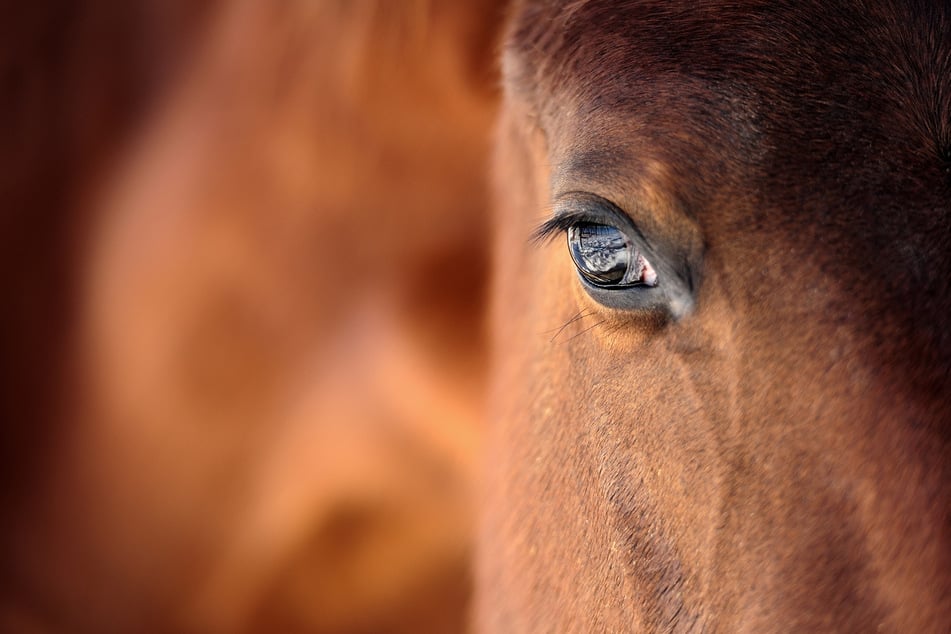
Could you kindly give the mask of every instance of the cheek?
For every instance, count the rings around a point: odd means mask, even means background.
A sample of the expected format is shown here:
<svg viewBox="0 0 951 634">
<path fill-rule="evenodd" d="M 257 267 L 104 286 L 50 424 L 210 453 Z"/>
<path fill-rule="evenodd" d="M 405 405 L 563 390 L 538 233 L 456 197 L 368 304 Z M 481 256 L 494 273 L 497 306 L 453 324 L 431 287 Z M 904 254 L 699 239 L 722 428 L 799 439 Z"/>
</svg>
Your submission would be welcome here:
<svg viewBox="0 0 951 634">
<path fill-rule="evenodd" d="M 506 187 L 498 190 L 492 332 L 495 341 L 485 478 L 486 490 L 480 550 L 481 601 L 491 613 L 513 611 L 537 616 L 539 629 L 558 629 L 558 610 L 583 603 L 579 588 L 599 592 L 588 604 L 630 606 L 630 592 L 642 592 L 658 580 L 644 579 L 635 566 L 638 549 L 649 543 L 664 557 L 679 560 L 679 529 L 646 541 L 642 534 L 656 526 L 683 525 L 678 516 L 671 522 L 658 521 L 654 509 L 686 509 L 683 522 L 694 523 L 689 509 L 702 507 L 702 496 L 710 492 L 694 465 L 705 450 L 698 434 L 684 427 L 696 408 L 678 359 L 669 352 L 669 326 L 655 316 L 607 309 L 591 299 L 581 286 L 563 238 L 534 248 L 527 239 L 548 210 L 548 172 L 540 139 L 513 126 L 507 131 L 504 118 L 497 159 Z M 633 615 L 618 615 L 626 623 Z"/>
<path fill-rule="evenodd" d="M 600 577 L 609 571 L 627 580 L 610 591 L 621 593 L 665 586 L 663 581 L 638 568 L 637 561 L 647 556 L 670 563 L 671 567 L 703 564 L 694 557 L 682 556 L 687 535 L 704 535 L 715 523 L 713 500 L 720 477 L 708 458 L 715 453 L 717 419 L 707 411 L 717 411 L 722 402 L 714 386 L 696 383 L 703 377 L 719 376 L 714 366 L 707 373 L 697 369 L 716 362 L 708 341 L 693 335 L 688 343 L 678 324 L 666 324 L 647 316 L 608 310 L 593 301 L 581 287 L 564 243 L 558 241 L 526 253 L 526 268 L 534 273 L 516 292 L 526 303 L 519 309 L 506 312 L 510 324 L 533 323 L 504 350 L 503 361 L 515 366 L 501 388 L 509 399 L 498 420 L 493 443 L 507 458 L 496 465 L 504 470 L 510 543 L 530 542 L 547 553 L 529 573 L 539 580 L 571 568 L 581 552 L 587 564 L 576 571 L 579 581 L 605 587 Z M 698 392 L 713 396 L 709 402 L 699 400 Z"/>
</svg>

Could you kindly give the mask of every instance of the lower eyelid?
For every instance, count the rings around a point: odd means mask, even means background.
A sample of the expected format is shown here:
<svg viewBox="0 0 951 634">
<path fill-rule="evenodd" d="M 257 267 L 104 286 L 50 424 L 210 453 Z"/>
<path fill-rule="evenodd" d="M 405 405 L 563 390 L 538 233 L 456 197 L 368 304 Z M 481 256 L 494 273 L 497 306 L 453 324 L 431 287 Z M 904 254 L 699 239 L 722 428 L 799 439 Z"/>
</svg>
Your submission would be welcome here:
<svg viewBox="0 0 951 634">
<path fill-rule="evenodd" d="M 608 288 L 597 286 L 587 281 L 579 274 L 578 279 L 586 294 L 595 302 L 606 308 L 616 310 L 641 313 L 667 313 L 667 297 L 663 290 L 656 287 L 637 285 L 615 288 Z"/>
</svg>

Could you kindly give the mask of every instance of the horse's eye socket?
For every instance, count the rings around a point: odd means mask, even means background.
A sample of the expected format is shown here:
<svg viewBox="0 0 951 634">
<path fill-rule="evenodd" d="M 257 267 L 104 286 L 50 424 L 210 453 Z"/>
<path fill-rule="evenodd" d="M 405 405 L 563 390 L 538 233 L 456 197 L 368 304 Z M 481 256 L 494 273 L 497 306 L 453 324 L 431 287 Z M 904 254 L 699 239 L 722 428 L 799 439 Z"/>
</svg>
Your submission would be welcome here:
<svg viewBox="0 0 951 634">
<path fill-rule="evenodd" d="M 590 223 L 580 223 L 570 227 L 567 232 L 568 245 L 574 263 L 585 280 L 599 287 L 614 288 L 637 286 L 653 287 L 657 285 L 657 274 L 652 266 L 621 230 L 609 225 Z"/>
</svg>

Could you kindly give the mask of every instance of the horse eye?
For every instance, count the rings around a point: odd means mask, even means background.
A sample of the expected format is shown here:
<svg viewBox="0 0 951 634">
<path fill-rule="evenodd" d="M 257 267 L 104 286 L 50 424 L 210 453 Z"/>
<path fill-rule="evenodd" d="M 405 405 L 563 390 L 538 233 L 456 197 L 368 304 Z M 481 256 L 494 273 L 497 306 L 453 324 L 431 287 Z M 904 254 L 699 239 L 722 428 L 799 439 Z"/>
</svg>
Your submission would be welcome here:
<svg viewBox="0 0 951 634">
<path fill-rule="evenodd" d="M 585 280 L 596 286 L 607 288 L 622 288 L 634 286 L 653 287 L 657 285 L 657 274 L 653 267 L 621 230 L 610 225 L 590 223 L 578 223 L 568 228 L 567 235 L 569 250 L 576 267 Z"/>
</svg>

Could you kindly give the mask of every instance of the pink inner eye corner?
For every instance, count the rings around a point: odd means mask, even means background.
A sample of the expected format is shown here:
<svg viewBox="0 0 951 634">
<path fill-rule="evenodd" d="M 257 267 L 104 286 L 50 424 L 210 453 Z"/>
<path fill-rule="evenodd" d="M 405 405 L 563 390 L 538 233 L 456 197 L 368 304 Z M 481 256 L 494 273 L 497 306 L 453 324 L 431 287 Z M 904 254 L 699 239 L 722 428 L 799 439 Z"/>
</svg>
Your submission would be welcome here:
<svg viewBox="0 0 951 634">
<path fill-rule="evenodd" d="M 643 285 L 652 287 L 656 286 L 658 277 L 656 272 L 649 262 L 638 252 L 633 268 L 636 275 L 636 280 Z"/>
</svg>

